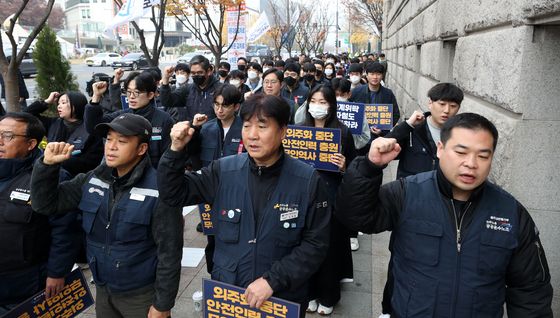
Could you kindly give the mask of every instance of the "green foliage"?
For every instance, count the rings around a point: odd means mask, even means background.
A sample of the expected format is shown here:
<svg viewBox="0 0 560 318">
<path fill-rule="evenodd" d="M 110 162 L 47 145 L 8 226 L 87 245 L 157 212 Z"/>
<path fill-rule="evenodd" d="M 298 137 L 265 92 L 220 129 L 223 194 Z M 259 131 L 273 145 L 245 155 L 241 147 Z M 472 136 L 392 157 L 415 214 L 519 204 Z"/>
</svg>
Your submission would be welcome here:
<svg viewBox="0 0 560 318">
<path fill-rule="evenodd" d="M 33 55 L 33 59 L 38 71 L 36 78 L 36 91 L 40 99 L 45 99 L 49 96 L 50 92 L 56 91 L 61 93 L 72 90 L 79 90 L 79 86 L 76 81 L 76 77 L 71 71 L 70 63 L 62 56 L 60 45 L 57 40 L 55 32 L 46 25 L 38 36 Z"/>
</svg>

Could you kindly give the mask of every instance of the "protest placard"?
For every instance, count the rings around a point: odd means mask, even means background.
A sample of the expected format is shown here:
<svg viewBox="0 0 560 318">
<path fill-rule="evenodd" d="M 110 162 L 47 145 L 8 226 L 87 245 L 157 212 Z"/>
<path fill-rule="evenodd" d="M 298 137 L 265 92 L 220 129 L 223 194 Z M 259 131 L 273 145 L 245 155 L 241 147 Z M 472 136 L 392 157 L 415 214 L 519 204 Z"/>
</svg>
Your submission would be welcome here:
<svg viewBox="0 0 560 318">
<path fill-rule="evenodd" d="M 64 289 L 58 294 L 46 300 L 45 290 L 38 293 L 29 299 L 19 305 L 2 317 L 4 318 L 41 318 L 50 317 L 69 318 L 76 317 L 83 312 L 89 307 L 95 303 L 86 281 L 79 267 L 66 276 Z"/>
<path fill-rule="evenodd" d="M 337 102 L 337 117 L 343 124 L 349 128 L 350 132 L 354 135 L 361 135 L 363 128 L 363 121 L 365 110 L 365 106 L 363 103 L 341 102 Z"/>
<path fill-rule="evenodd" d="M 388 130 L 392 129 L 393 125 L 393 104 L 365 104 L 365 115 L 370 127 L 376 126 L 375 127 L 382 130 Z"/>
<path fill-rule="evenodd" d="M 335 171 L 340 170 L 337 166 L 329 161 L 331 155 L 335 153 L 340 153 L 341 135 L 340 129 L 322 128 L 299 126 L 295 126 L 289 125 L 287 132 L 286 137 L 283 141 L 283 146 L 286 153 L 295 158 L 303 161 L 311 165 L 315 168 L 320 170 Z"/>
<path fill-rule="evenodd" d="M 245 289 L 239 287 L 208 279 L 203 279 L 203 292 L 204 302 L 203 309 L 205 318 L 249 317 L 272 318 L 299 318 L 299 304 L 272 297 L 263 303 L 260 308 L 250 308 L 244 296 Z"/>
<path fill-rule="evenodd" d="M 199 210 L 203 232 L 206 235 L 214 235 L 214 234 L 215 228 L 214 230 L 212 218 L 213 212 L 212 208 L 210 204 L 199 204 Z"/>
</svg>

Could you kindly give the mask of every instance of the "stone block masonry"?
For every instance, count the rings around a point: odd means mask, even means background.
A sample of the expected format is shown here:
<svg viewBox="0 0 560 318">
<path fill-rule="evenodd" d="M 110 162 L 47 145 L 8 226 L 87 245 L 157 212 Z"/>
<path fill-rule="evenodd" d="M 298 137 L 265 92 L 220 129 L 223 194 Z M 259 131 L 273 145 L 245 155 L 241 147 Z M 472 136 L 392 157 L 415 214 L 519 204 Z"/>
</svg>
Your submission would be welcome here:
<svg viewBox="0 0 560 318">
<path fill-rule="evenodd" d="M 383 46 L 388 62 L 387 84 L 397 96 L 403 117 L 409 117 L 415 109 L 427 110 L 427 90 L 438 82 L 453 82 L 465 91 L 465 98 L 460 112 L 477 112 L 491 119 L 499 129 L 500 138 L 491 176 L 492 180 L 510 192 L 528 209 L 539 228 L 551 271 L 553 289 L 560 290 L 560 252 L 557 246 L 560 221 L 560 0 L 514 0 L 510 1 L 490 0 L 471 1 L 453 0 L 385 0 Z M 560 313 L 560 298 L 556 292 L 553 302 L 553 312 Z"/>
</svg>

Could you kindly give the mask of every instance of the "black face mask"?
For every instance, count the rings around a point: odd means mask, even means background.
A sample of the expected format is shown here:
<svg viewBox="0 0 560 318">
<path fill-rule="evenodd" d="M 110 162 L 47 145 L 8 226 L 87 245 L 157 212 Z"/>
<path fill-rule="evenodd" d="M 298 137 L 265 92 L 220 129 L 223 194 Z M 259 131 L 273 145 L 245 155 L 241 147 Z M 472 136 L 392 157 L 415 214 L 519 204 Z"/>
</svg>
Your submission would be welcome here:
<svg viewBox="0 0 560 318">
<path fill-rule="evenodd" d="M 192 79 L 195 84 L 199 86 L 203 85 L 205 83 L 206 79 L 206 77 L 202 75 L 194 75 L 196 76 L 192 76 Z"/>
<path fill-rule="evenodd" d="M 290 87 L 295 85 L 296 83 L 296 79 L 290 76 L 286 76 L 284 79 L 284 81 L 289 87 L 290 85 Z"/>
<path fill-rule="evenodd" d="M 310 82 L 314 80 L 315 76 L 314 74 L 306 74 L 304 77 L 304 79 L 308 82 Z"/>
<path fill-rule="evenodd" d="M 316 76 L 320 76 L 318 77 L 322 76 L 323 72 L 322 70 L 317 70 L 316 72 Z"/>
<path fill-rule="evenodd" d="M 246 65 L 238 65 L 238 70 L 243 71 L 245 71 L 246 67 Z"/>
<path fill-rule="evenodd" d="M 228 71 L 226 70 L 219 70 L 218 73 L 220 77 L 226 77 L 228 75 Z"/>
</svg>

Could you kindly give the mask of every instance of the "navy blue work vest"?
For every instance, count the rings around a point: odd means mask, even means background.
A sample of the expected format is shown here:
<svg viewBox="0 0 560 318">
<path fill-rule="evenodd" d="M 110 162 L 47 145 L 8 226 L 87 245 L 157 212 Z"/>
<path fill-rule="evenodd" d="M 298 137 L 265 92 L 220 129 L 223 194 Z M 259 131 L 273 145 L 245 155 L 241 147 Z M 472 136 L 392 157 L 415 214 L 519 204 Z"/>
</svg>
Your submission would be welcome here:
<svg viewBox="0 0 560 318">
<path fill-rule="evenodd" d="M 151 222 L 152 214 L 156 207 L 158 198 L 156 171 L 150 167 L 145 170 L 142 179 L 113 203 L 112 211 L 109 211 L 109 200 L 113 200 L 112 185 L 99 179 L 93 174 L 82 187 L 82 196 L 79 207 L 83 214 L 83 228 L 86 234 L 87 242 L 87 258 L 96 284 L 101 286 L 106 285 L 111 292 L 121 292 L 133 290 L 154 283 L 157 261 L 156 246 L 152 235 Z M 111 212 L 110 223 L 108 217 Z"/>
<path fill-rule="evenodd" d="M 220 185 L 213 206 L 216 213 L 215 231 L 216 245 L 214 255 L 214 265 L 211 275 L 213 279 L 242 287 L 246 287 L 270 269 L 273 263 L 280 260 L 301 243 L 307 212 L 311 207 L 310 196 L 311 182 L 314 171 L 312 167 L 286 155 L 277 186 L 270 199 L 265 210 L 260 212 L 261 217 L 260 226 L 257 230 L 249 191 L 248 180 L 250 171 L 248 154 L 244 153 L 237 156 L 231 156 L 220 159 Z M 291 286 L 292 292 L 284 294 L 275 294 L 275 296 L 290 299 L 299 299 L 307 295 L 307 286 Z M 297 267 L 289 270 L 298 271 Z"/>
<path fill-rule="evenodd" d="M 200 159 L 202 160 L 203 166 L 207 166 L 211 162 L 216 159 L 227 156 L 237 154 L 238 152 L 241 141 L 241 136 L 242 124 L 243 122 L 239 116 L 235 116 L 234 121 L 224 139 L 222 140 L 221 126 L 217 123 L 218 119 L 216 118 L 203 125 L 201 131 L 201 148 Z"/>
<path fill-rule="evenodd" d="M 0 250 L 3 254 L 0 258 L 0 273 L 4 273 L 9 271 L 22 269 L 45 262 L 48 260 L 51 237 L 51 228 L 48 221 L 48 217 L 40 214 L 34 213 L 31 206 L 30 192 L 31 167 L 24 171 L 14 178 L 10 184 L 0 193 Z"/>
<path fill-rule="evenodd" d="M 147 118 L 149 119 L 152 126 L 152 132 L 148 150 L 151 162 L 153 167 L 157 169 L 158 164 L 161 157 L 165 151 L 165 142 L 171 137 L 162 134 L 163 128 L 169 121 L 172 126 L 172 121 L 169 115 L 165 112 L 160 109 L 153 106 L 155 108 L 151 119 Z"/>
<path fill-rule="evenodd" d="M 436 172 L 432 171 L 405 178 L 405 203 L 396 228 L 393 250 L 393 271 L 395 282 L 392 300 L 393 314 L 398 317 L 502 317 L 505 298 L 505 275 L 513 251 L 518 245 L 517 239 L 519 230 L 517 211 L 517 203 L 513 197 L 498 187 L 488 182 L 482 190 L 480 200 L 473 209 L 467 212 L 473 214 L 470 224 L 462 229 L 460 253 L 457 245 L 455 220 L 449 212 L 444 200 L 451 200 L 442 196 L 438 188 Z"/>
</svg>

